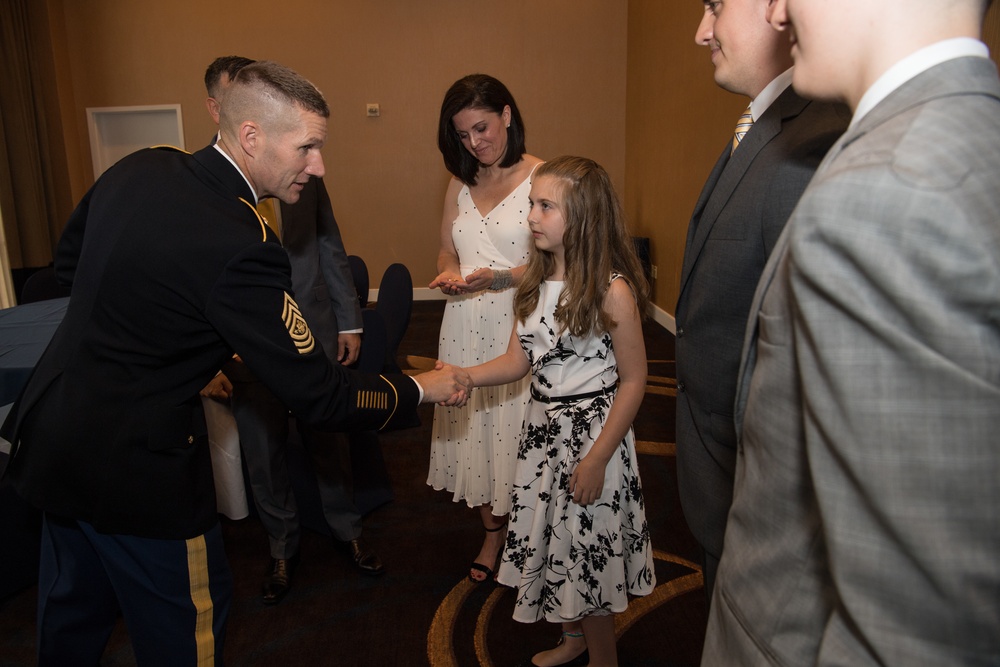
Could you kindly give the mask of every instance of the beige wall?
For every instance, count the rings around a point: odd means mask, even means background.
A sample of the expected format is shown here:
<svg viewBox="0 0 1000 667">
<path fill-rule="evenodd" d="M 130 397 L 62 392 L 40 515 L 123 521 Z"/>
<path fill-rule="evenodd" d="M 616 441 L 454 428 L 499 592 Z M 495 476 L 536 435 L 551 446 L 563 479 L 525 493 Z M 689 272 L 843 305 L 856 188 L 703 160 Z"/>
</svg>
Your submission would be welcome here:
<svg viewBox="0 0 1000 667">
<path fill-rule="evenodd" d="M 626 135 L 625 207 L 640 233 L 651 238 L 651 259 L 658 268 L 658 278 L 654 283 L 654 304 L 672 316 L 679 293 L 679 278 L 688 222 L 700 189 L 726 144 L 737 119 L 749 100 L 723 91 L 715 85 L 707 48 L 695 44 L 694 34 L 704 10 L 701 0 L 629 0 L 628 33 L 628 75 Z M 1000 54 L 1000 2 L 994 2 L 985 21 L 984 38 L 996 62 Z"/>
<path fill-rule="evenodd" d="M 202 78 L 206 65 L 218 55 L 236 54 L 282 62 L 308 77 L 327 95 L 332 111 L 326 150 L 327 183 L 348 252 L 362 256 L 368 264 L 374 287 L 387 264 L 399 261 L 410 267 L 416 285 L 424 286 L 434 277 L 443 197 L 448 178 L 436 146 L 437 115 L 444 92 L 455 79 L 478 70 L 501 78 L 516 97 L 526 125 L 528 151 L 543 158 L 571 152 L 595 158 L 608 169 L 619 188 L 624 184 L 627 3 L 616 0 L 509 0 L 503 3 L 468 2 L 464 0 L 367 0 L 360 2 L 317 0 L 227 0 L 212 2 L 189 0 L 48 0 L 57 69 L 69 75 L 58 89 L 67 138 L 66 152 L 74 202 L 93 181 L 85 114 L 86 107 L 181 103 L 187 150 L 206 146 L 215 129 L 205 110 Z M 380 103 L 382 116 L 373 120 L 364 115 L 366 102 Z"/>
<path fill-rule="evenodd" d="M 333 108 L 326 156 L 328 185 L 349 252 L 365 257 L 375 282 L 389 263 L 399 261 L 409 266 L 418 287 L 434 277 L 442 196 L 448 179 L 435 145 L 437 113 L 444 90 L 459 76 L 478 70 L 501 78 L 517 97 L 527 127 L 529 151 L 544 159 L 568 152 L 592 157 L 606 166 L 621 193 L 635 232 L 651 239 L 652 260 L 658 269 L 653 302 L 663 311 L 673 314 L 688 219 L 702 184 L 747 100 L 716 88 L 707 49 L 694 44 L 694 33 L 704 7 L 699 0 L 510 0 L 504 3 L 472 3 L 461 0 L 287 0 L 278 4 L 263 0 L 147 0 L 48 0 L 34 5 L 35 20 L 46 22 L 50 39 L 38 38 L 39 65 L 46 78 L 44 108 L 57 127 L 49 129 L 55 183 L 62 220 L 93 180 L 84 108 L 94 106 L 181 103 L 188 150 L 203 147 L 214 131 L 203 105 L 202 71 L 215 56 L 229 54 L 275 59 L 300 71 L 324 90 Z M 986 39 L 995 60 L 1000 52 L 1000 6 L 994 6 L 986 20 Z M 366 102 L 379 102 L 383 116 L 370 120 L 364 113 Z"/>
<path fill-rule="evenodd" d="M 662 310 L 672 314 L 678 293 L 680 272 L 688 220 L 707 175 L 723 150 L 736 119 L 749 101 L 723 91 L 715 85 L 708 49 L 695 43 L 694 34 L 704 12 L 701 1 L 663 2 L 659 0 L 629 0 L 628 78 L 626 137 L 627 153 L 624 203 L 637 234 L 650 237 L 652 263 L 658 267 L 653 287 L 653 301 Z"/>
</svg>

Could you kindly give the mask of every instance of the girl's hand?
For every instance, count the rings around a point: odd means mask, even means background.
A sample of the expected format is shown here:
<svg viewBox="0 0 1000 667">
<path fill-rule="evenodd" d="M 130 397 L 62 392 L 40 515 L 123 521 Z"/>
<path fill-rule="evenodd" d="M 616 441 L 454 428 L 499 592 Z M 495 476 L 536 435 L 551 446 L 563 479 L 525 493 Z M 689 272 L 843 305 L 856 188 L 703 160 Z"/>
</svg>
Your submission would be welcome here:
<svg viewBox="0 0 1000 667">
<path fill-rule="evenodd" d="M 569 484 L 569 490 L 574 500 L 578 505 L 585 506 L 594 502 L 602 495 L 606 464 L 589 455 L 580 461 L 572 475 Z"/>
<path fill-rule="evenodd" d="M 474 386 L 469 377 L 466 391 L 454 394 L 447 400 L 439 402 L 438 405 L 445 407 L 463 407 L 471 396 L 471 392 Z M 448 365 L 438 358 L 435 363 L 434 370 L 439 371 L 443 369 Z M 468 374 L 465 368 L 454 367 L 463 373 L 467 376 Z"/>
<path fill-rule="evenodd" d="M 470 291 L 468 283 L 457 273 L 447 271 L 438 275 L 429 285 L 430 289 L 440 288 L 443 293 L 450 295 L 461 294 Z"/>
</svg>

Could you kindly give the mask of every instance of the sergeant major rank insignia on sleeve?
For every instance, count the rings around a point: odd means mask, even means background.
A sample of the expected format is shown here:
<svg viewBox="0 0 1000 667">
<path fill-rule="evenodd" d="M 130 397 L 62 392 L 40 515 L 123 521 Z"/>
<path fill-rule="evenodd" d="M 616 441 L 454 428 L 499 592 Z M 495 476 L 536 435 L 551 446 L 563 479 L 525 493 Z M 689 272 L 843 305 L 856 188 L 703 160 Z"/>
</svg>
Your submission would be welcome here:
<svg viewBox="0 0 1000 667">
<path fill-rule="evenodd" d="M 315 348 L 315 342 L 313 336 L 297 304 L 289 294 L 285 293 L 284 298 L 283 319 L 293 343 L 300 354 L 308 354 Z"/>
</svg>

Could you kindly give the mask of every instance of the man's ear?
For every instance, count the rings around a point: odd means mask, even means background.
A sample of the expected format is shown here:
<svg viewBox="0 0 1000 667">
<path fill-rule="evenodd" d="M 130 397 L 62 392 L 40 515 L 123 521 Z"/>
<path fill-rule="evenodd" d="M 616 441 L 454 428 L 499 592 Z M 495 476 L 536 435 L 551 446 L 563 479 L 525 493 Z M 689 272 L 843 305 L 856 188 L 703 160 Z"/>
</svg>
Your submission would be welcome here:
<svg viewBox="0 0 1000 667">
<path fill-rule="evenodd" d="M 245 154 L 252 157 L 256 156 L 259 149 L 259 144 L 263 136 L 259 126 L 253 121 L 243 121 L 239 129 L 239 137 L 241 146 Z"/>
<path fill-rule="evenodd" d="M 217 125 L 219 124 L 220 104 L 216 99 L 212 97 L 208 97 L 206 100 L 206 106 L 209 113 L 212 118 Z"/>
</svg>

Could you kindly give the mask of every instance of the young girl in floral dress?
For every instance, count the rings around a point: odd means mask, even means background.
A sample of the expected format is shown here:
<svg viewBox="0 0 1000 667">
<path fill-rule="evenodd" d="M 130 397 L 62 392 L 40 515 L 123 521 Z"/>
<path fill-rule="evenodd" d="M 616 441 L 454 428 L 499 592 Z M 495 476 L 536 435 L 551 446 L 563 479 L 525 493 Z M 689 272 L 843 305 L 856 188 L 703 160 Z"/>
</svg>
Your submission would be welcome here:
<svg viewBox="0 0 1000 667">
<path fill-rule="evenodd" d="M 624 223 L 620 204 L 606 172 L 595 161 L 565 156 L 538 166 L 531 186 L 529 222 L 535 248 L 514 300 L 516 322 L 505 355 L 468 369 L 476 386 L 504 384 L 531 372 L 531 398 L 527 407 L 515 474 L 510 524 L 497 580 L 517 589 L 514 620 L 532 622 L 542 619 L 562 624 L 563 635 L 555 648 L 536 654 L 526 665 L 617 665 L 613 614 L 626 610 L 629 595 L 647 595 L 654 587 L 653 562 L 631 425 L 645 391 L 646 359 L 640 319 L 647 304 L 648 287 Z"/>
</svg>

